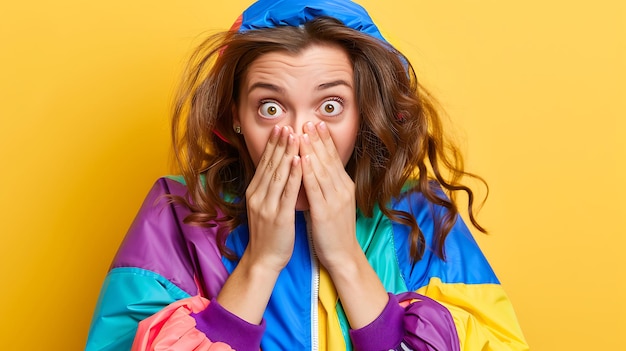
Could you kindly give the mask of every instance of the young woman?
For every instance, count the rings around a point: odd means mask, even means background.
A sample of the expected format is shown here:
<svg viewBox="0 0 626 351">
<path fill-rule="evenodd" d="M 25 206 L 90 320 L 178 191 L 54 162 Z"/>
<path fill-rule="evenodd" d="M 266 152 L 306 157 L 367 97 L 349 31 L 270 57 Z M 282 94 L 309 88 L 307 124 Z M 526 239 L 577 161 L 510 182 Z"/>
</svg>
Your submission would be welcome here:
<svg viewBox="0 0 626 351">
<path fill-rule="evenodd" d="M 118 252 L 103 287 L 89 335 L 87 350 L 166 350 L 522 350 L 527 348 L 510 304 L 494 274 L 460 217 L 452 195 L 457 191 L 468 193 L 470 220 L 481 231 L 472 213 L 473 192 L 458 181 L 465 173 L 455 150 L 449 154 L 436 110 L 427 93 L 419 85 L 409 61 L 385 41 L 363 8 L 349 1 L 262 1 L 246 10 L 230 32 L 211 37 L 195 52 L 178 96 L 173 119 L 174 145 L 182 176 L 161 178 L 153 187 Z"/>
</svg>

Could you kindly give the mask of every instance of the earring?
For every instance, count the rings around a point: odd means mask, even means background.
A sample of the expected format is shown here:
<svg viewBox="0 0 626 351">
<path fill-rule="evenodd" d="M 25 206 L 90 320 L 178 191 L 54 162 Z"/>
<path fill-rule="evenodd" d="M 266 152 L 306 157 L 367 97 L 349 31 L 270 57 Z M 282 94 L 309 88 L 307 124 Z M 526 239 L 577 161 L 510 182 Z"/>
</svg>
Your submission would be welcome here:
<svg viewBox="0 0 626 351">
<path fill-rule="evenodd" d="M 241 127 L 239 126 L 235 126 L 234 129 L 235 133 L 240 134 L 241 134 Z"/>
</svg>

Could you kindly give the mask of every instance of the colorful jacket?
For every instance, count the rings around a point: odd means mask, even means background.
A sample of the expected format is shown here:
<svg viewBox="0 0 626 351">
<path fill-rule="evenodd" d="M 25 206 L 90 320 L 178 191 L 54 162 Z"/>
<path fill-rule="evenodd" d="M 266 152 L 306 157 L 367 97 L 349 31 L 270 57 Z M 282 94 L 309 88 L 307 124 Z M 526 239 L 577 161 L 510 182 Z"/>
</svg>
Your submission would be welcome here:
<svg viewBox="0 0 626 351">
<path fill-rule="evenodd" d="M 389 220 L 378 209 L 370 219 L 357 212 L 357 238 L 371 265 L 379 276 L 390 296 L 389 304 L 374 322 L 360 330 L 351 330 L 328 275 L 318 264 L 311 250 L 307 232 L 306 213 L 298 212 L 296 216 L 296 239 L 292 258 L 277 280 L 261 326 L 251 325 L 226 311 L 213 300 L 237 263 L 221 256 L 216 244 L 216 228 L 202 228 L 182 223 L 189 212 L 184 206 L 167 203 L 166 194 L 185 196 L 187 189 L 179 177 L 160 178 L 148 195 L 120 248 L 105 279 L 89 332 L 86 350 L 129 350 L 135 339 L 134 349 L 156 349 L 165 345 L 171 350 L 246 350 L 260 348 L 264 350 L 390 350 L 528 350 L 511 305 L 499 282 L 466 226 L 460 217 L 445 242 L 446 261 L 438 258 L 433 249 L 433 211 L 444 210 L 431 204 L 419 193 L 407 192 L 392 202 L 391 207 L 413 213 L 426 238 L 427 246 L 423 259 L 413 265 L 409 256 L 409 228 Z M 228 235 L 226 245 L 240 257 L 248 242 L 247 226 L 241 225 Z"/>
</svg>

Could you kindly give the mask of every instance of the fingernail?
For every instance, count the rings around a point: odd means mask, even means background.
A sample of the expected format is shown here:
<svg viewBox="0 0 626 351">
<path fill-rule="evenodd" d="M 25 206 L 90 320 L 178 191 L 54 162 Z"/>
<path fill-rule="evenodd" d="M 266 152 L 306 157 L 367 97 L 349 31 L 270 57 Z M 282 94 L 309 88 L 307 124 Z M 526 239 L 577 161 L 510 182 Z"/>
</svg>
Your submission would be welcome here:
<svg viewBox="0 0 626 351">
<path fill-rule="evenodd" d="M 288 140 L 288 144 L 290 144 L 290 145 L 294 143 L 295 139 L 293 135 L 294 134 L 289 134 Z"/>
<path fill-rule="evenodd" d="M 306 128 L 310 131 L 314 131 L 315 129 L 314 124 L 311 122 L 307 122 L 306 124 Z"/>
<path fill-rule="evenodd" d="M 308 134 L 303 134 L 302 139 L 303 137 L 303 141 L 307 144 L 310 144 L 310 140 Z"/>
<path fill-rule="evenodd" d="M 319 129 L 323 131 L 326 131 L 327 126 L 326 126 L 325 122 L 320 122 L 319 125 Z"/>
</svg>

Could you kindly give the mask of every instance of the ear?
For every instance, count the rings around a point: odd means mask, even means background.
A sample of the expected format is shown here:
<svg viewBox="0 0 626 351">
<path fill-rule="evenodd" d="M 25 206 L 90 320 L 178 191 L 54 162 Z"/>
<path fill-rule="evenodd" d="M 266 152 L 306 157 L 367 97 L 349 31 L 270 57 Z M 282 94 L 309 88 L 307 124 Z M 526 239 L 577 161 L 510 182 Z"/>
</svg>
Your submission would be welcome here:
<svg viewBox="0 0 626 351">
<path fill-rule="evenodd" d="M 232 127 L 236 126 L 240 126 L 241 124 L 239 117 L 237 106 L 234 102 L 231 107 L 232 121 L 233 126 Z"/>
</svg>

